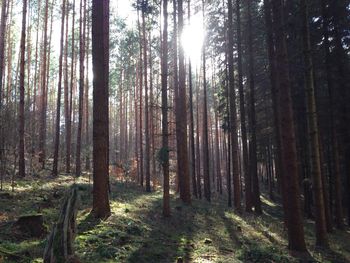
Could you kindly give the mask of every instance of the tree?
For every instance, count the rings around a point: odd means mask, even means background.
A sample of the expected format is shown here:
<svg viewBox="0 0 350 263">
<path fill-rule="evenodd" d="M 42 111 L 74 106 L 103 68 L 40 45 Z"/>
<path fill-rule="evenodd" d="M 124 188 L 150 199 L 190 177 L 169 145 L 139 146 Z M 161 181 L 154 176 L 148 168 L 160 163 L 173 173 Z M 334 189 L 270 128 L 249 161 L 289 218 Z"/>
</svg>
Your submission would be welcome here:
<svg viewBox="0 0 350 263">
<path fill-rule="evenodd" d="M 82 133 L 83 111 L 84 89 L 84 82 L 85 80 L 84 75 L 85 67 L 84 63 L 85 55 L 85 28 L 86 18 L 85 16 L 86 0 L 80 0 L 80 21 L 79 25 L 80 31 L 80 39 L 79 44 L 80 42 L 79 65 L 79 104 L 78 123 L 77 138 L 76 161 L 76 175 L 78 178 L 81 174 L 81 147 Z"/>
<path fill-rule="evenodd" d="M 55 141 L 54 158 L 52 174 L 53 176 L 57 176 L 58 172 L 58 163 L 60 139 L 60 128 L 61 106 L 62 78 L 63 66 L 64 38 L 64 24 L 65 20 L 66 4 L 66 0 L 63 0 L 62 3 L 61 25 L 60 45 L 59 66 L 58 86 L 57 93 L 57 97 L 56 118 L 56 124 Z"/>
<path fill-rule="evenodd" d="M 191 203 L 190 183 L 188 155 L 187 140 L 187 113 L 186 84 L 185 82 L 186 78 L 186 74 L 184 60 L 184 50 L 182 44 L 179 47 L 179 74 L 178 93 L 178 97 L 176 101 L 176 116 L 177 114 L 176 130 L 178 153 L 177 159 L 178 165 L 178 169 L 180 184 L 180 196 L 183 202 L 187 204 Z M 182 34 L 184 25 L 183 18 L 183 0 L 178 0 L 178 35 Z"/>
<path fill-rule="evenodd" d="M 46 0 L 45 3 L 44 29 L 43 50 L 43 60 L 41 74 L 41 85 L 40 100 L 41 98 L 40 107 L 40 118 L 39 141 L 39 162 L 41 162 L 43 168 L 45 167 L 46 151 L 46 131 L 47 127 L 46 127 L 47 93 L 46 81 L 47 79 L 47 56 L 48 38 L 47 34 L 48 28 L 48 16 L 49 0 Z"/>
<path fill-rule="evenodd" d="M 228 0 L 228 21 L 227 25 L 228 29 L 228 35 L 227 33 L 228 43 L 227 53 L 228 63 L 228 69 L 229 91 L 229 105 L 230 127 L 230 134 L 232 154 L 231 158 L 232 160 L 233 187 L 234 199 L 234 206 L 237 211 L 241 211 L 240 188 L 239 166 L 238 153 L 238 147 L 237 124 L 236 97 L 235 92 L 234 78 L 233 41 L 233 9 L 232 0 Z"/>
<path fill-rule="evenodd" d="M 205 45 L 204 43 L 202 48 L 203 78 L 203 164 L 204 190 L 204 196 L 209 203 L 211 199 L 211 192 L 209 172 L 209 158 L 208 125 L 208 121 L 207 92 L 206 69 L 206 62 Z M 205 14 L 204 10 L 205 10 L 204 0 L 202 1 L 202 5 L 203 25 L 204 25 Z"/>
<path fill-rule="evenodd" d="M 272 0 L 273 17 L 274 21 L 273 28 L 275 36 L 276 60 L 276 65 L 278 69 L 278 83 L 277 87 L 278 91 L 278 102 L 279 122 L 281 141 L 281 160 L 283 167 L 283 192 L 287 207 L 283 207 L 287 218 L 289 248 L 291 251 L 295 251 L 303 253 L 307 251 L 304 236 L 304 232 L 301 212 L 299 200 L 300 193 L 298 181 L 297 157 L 292 106 L 291 97 L 291 90 L 286 42 L 285 28 L 280 26 L 284 24 L 283 5 L 281 0 Z"/>
<path fill-rule="evenodd" d="M 146 13 L 148 6 L 148 0 L 142 0 L 141 6 L 142 10 L 142 33 L 143 39 L 142 37 L 143 49 L 143 60 L 144 66 L 143 64 L 144 76 L 145 98 L 145 169 L 146 175 L 145 173 L 146 185 L 146 191 L 149 192 L 151 191 L 150 182 L 150 136 L 149 131 L 150 127 L 149 122 L 149 98 L 148 93 L 149 95 L 148 86 L 148 82 L 147 78 L 148 78 L 147 70 L 148 66 L 147 59 L 147 44 L 146 27 L 146 23 L 145 19 Z"/>
<path fill-rule="evenodd" d="M 249 171 L 248 153 L 246 124 L 245 103 L 243 81 L 242 56 L 241 25 L 241 11 L 240 0 L 236 0 L 236 6 L 237 28 L 237 42 L 238 64 L 238 79 L 239 95 L 240 115 L 240 119 L 242 139 L 242 144 L 243 166 L 244 178 L 245 186 L 244 191 L 245 189 L 245 208 L 247 212 L 251 212 L 252 208 L 252 196 L 251 181 L 251 177 Z"/>
<path fill-rule="evenodd" d="M 27 0 L 23 0 L 22 19 L 21 39 L 20 46 L 20 71 L 19 90 L 20 94 L 19 109 L 18 120 L 19 118 L 19 143 L 18 147 L 19 147 L 19 177 L 25 177 L 25 156 L 24 133 L 24 105 L 25 89 L 24 84 L 25 86 L 25 54 L 26 30 L 27 8 Z"/>
<path fill-rule="evenodd" d="M 303 41 L 305 70 L 305 87 L 307 99 L 308 119 L 309 140 L 311 155 L 311 160 L 310 158 L 311 165 L 313 184 L 314 197 L 315 201 L 315 211 L 316 215 L 315 219 L 316 223 L 316 244 L 320 246 L 328 246 L 325 211 L 324 198 L 321 174 L 320 151 L 318 125 L 315 95 L 313 62 L 311 55 L 311 47 L 308 16 L 308 0 L 301 0 L 300 4 L 301 8 L 302 20 L 303 25 L 302 30 Z"/>
<path fill-rule="evenodd" d="M 164 179 L 163 188 L 163 215 L 166 217 L 170 216 L 170 211 L 169 180 L 169 153 L 168 130 L 168 96 L 167 92 L 168 64 L 168 13 L 167 9 L 168 5 L 168 0 L 163 0 L 163 30 L 162 53 L 161 61 L 162 65 L 161 81 L 162 89 L 162 148 L 160 152 L 162 164 L 163 172 L 163 181 Z"/>
<path fill-rule="evenodd" d="M 109 144 L 108 121 L 109 109 L 108 111 L 109 63 L 109 0 L 93 0 L 92 5 L 92 61 L 94 77 L 93 84 L 93 105 L 94 109 L 93 114 L 93 196 L 93 207 L 92 212 L 96 218 L 105 218 L 110 215 L 110 211 L 108 191 L 109 187 L 108 172 L 109 174 L 108 164 Z"/>
<path fill-rule="evenodd" d="M 257 150 L 256 127 L 256 120 L 255 97 L 254 62 L 253 48 L 252 25 L 252 21 L 251 14 L 252 16 L 251 4 L 251 0 L 248 0 L 247 4 L 248 28 L 248 43 L 249 77 L 248 75 L 249 83 L 249 94 L 250 99 L 249 103 L 250 107 L 249 111 L 249 115 L 250 141 L 249 148 L 250 158 L 249 171 L 252 182 L 252 195 L 254 203 L 255 212 L 258 214 L 262 214 L 260 195 L 259 182 L 257 172 Z"/>
</svg>

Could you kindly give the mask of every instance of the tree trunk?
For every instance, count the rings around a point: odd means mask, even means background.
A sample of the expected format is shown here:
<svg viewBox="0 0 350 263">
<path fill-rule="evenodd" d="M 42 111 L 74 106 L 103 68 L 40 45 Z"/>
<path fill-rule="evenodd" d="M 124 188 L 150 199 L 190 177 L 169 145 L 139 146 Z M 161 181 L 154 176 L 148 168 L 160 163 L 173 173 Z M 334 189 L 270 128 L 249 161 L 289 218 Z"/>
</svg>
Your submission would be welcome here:
<svg viewBox="0 0 350 263">
<path fill-rule="evenodd" d="M 78 123 L 77 136 L 76 159 L 76 175 L 78 178 L 81 174 L 81 146 L 83 118 L 83 112 L 84 90 L 84 83 L 85 79 L 84 77 L 85 67 L 84 63 L 85 57 L 85 20 L 84 9 L 85 11 L 86 1 L 80 0 L 80 21 L 79 25 L 80 29 L 80 45 L 79 66 L 80 64 L 79 71 L 79 104 Z"/>
<path fill-rule="evenodd" d="M 318 125 L 315 95 L 313 64 L 311 54 L 311 50 L 310 35 L 308 21 L 308 11 L 307 0 L 301 0 L 302 25 L 303 47 L 304 51 L 305 85 L 307 100 L 308 124 L 309 140 L 311 155 L 311 160 L 310 158 L 312 172 L 313 190 L 315 205 L 316 241 L 316 245 L 321 246 L 328 246 L 327 233 L 325 214 L 325 208 L 323 194 L 323 189 L 321 177 L 320 150 L 319 143 Z"/>
<path fill-rule="evenodd" d="M 209 152 L 208 125 L 208 120 L 207 97 L 207 92 L 206 69 L 206 62 L 205 47 L 205 43 L 204 41 L 202 49 L 203 75 L 203 167 L 204 189 L 204 196 L 209 203 L 211 200 L 211 191 L 209 171 Z M 205 7 L 204 0 L 202 2 L 203 27 L 204 28 L 204 24 L 205 15 L 204 11 Z"/>
<path fill-rule="evenodd" d="M 283 10 L 283 5 L 281 0 L 273 0 L 272 2 L 274 23 L 273 27 L 276 38 L 276 59 L 278 71 L 278 79 L 279 81 L 277 87 L 279 91 L 278 93 L 279 117 L 279 123 L 281 138 L 281 160 L 283 167 L 283 172 L 288 172 L 288 176 L 283 176 L 284 185 L 283 193 L 285 196 L 287 205 L 284 209 L 287 216 L 289 250 L 303 253 L 307 252 L 306 248 L 300 203 L 300 195 L 297 162 L 296 142 L 295 137 L 294 123 L 291 96 L 291 86 L 289 74 L 287 48 L 286 43 L 285 28 L 280 25 L 284 25 Z"/>
<path fill-rule="evenodd" d="M 234 200 L 234 207 L 237 211 L 241 211 L 241 202 L 240 197 L 241 193 L 240 188 L 239 165 L 238 148 L 237 121 L 236 100 L 234 82 L 234 70 L 233 65 L 234 61 L 233 56 L 233 11 L 232 0 L 228 0 L 228 54 L 228 68 L 229 90 L 229 97 L 230 119 L 230 133 L 231 139 L 232 161 L 232 168 Z"/>
<path fill-rule="evenodd" d="M 108 117 L 109 113 L 108 105 L 109 69 L 109 0 L 92 0 L 92 61 L 94 77 L 93 84 L 93 104 L 94 108 L 93 113 L 93 196 L 93 206 L 92 213 L 98 218 L 107 218 L 110 214 L 109 197 L 108 193 L 109 185 L 109 178 L 108 159 L 109 151 L 109 135 L 108 130 L 109 121 Z"/>
<path fill-rule="evenodd" d="M 258 214 L 262 214 L 260 195 L 259 183 L 257 171 L 257 153 L 256 130 L 256 120 L 255 99 L 254 60 L 253 48 L 252 25 L 252 19 L 251 0 L 248 0 L 247 4 L 248 6 L 247 14 L 248 16 L 248 45 L 249 67 L 249 77 L 248 75 L 249 83 L 250 102 L 249 117 L 249 125 L 251 138 L 250 139 L 250 162 L 249 169 L 250 175 L 252 182 L 252 195 L 254 204 L 255 212 Z"/>
<path fill-rule="evenodd" d="M 160 153 L 161 155 L 161 162 L 163 170 L 163 216 L 167 217 L 170 216 L 170 197 L 169 192 L 170 188 L 169 181 L 169 153 L 168 130 L 168 97 L 167 93 L 168 63 L 168 13 L 167 9 L 168 5 L 168 0 L 163 0 L 163 32 L 161 66 L 162 74 L 161 72 L 162 98 L 162 148 Z"/>
<path fill-rule="evenodd" d="M 40 118 L 39 141 L 39 161 L 42 165 L 42 169 L 46 168 L 45 167 L 46 151 L 46 124 L 47 92 L 46 82 L 47 74 L 47 56 L 48 38 L 47 34 L 48 26 L 48 16 L 49 0 L 46 0 L 45 3 L 44 29 L 43 52 L 41 83 L 41 93 L 40 114 Z"/>
<path fill-rule="evenodd" d="M 69 113 L 67 126 L 66 133 L 66 172 L 70 174 L 71 166 L 71 147 L 72 125 L 73 103 L 74 76 L 75 76 L 75 44 L 75 33 L 74 35 L 75 29 L 75 0 L 73 0 L 73 5 L 72 10 L 73 14 L 72 21 L 72 40 L 71 44 L 72 48 L 71 53 L 72 51 L 71 60 L 70 90 L 69 101 Z"/>
<path fill-rule="evenodd" d="M 190 183 L 189 168 L 188 152 L 187 141 L 187 109 L 186 86 L 185 82 L 186 78 L 184 59 L 184 50 L 182 45 L 179 45 L 179 79 L 178 94 L 178 98 L 176 106 L 176 114 L 178 115 L 177 122 L 177 132 L 178 162 L 178 170 L 180 182 L 180 197 L 184 203 L 189 204 L 191 203 Z M 178 35 L 182 34 L 184 25 L 183 18 L 183 0 L 178 0 Z"/>
<path fill-rule="evenodd" d="M 54 155 L 54 160 L 53 165 L 52 176 L 57 176 L 58 174 L 58 159 L 59 155 L 60 135 L 60 122 L 61 104 L 62 78 L 63 66 L 64 38 L 64 28 L 66 5 L 66 0 L 63 0 L 62 5 L 61 31 L 60 40 L 60 45 L 59 66 L 58 86 L 57 95 L 56 120 L 55 142 Z"/>
<path fill-rule="evenodd" d="M 330 177 L 334 177 L 335 185 L 335 221 L 337 228 L 341 229 L 344 227 L 343 218 L 342 200 L 341 191 L 341 187 L 339 155 L 339 150 L 335 118 L 334 88 L 331 71 L 332 71 L 331 59 L 329 37 L 329 20 L 327 12 L 327 5 L 326 0 L 322 0 L 322 15 L 323 21 L 322 25 L 324 42 L 325 56 L 325 62 L 326 74 L 328 93 L 329 113 L 330 121 L 330 131 L 332 146 L 332 154 L 331 158 L 334 165 L 333 169 L 330 169 L 331 171 Z"/>
<path fill-rule="evenodd" d="M 27 4 L 27 0 L 23 0 L 22 19 L 21 39 L 20 46 L 20 69 L 19 92 L 20 92 L 19 111 L 18 115 L 19 121 L 19 150 L 18 148 L 19 156 L 19 176 L 23 178 L 25 175 L 25 156 L 24 133 L 24 108 L 25 86 L 24 88 L 25 80 L 25 53 L 26 31 L 26 26 Z"/>
<path fill-rule="evenodd" d="M 237 28 L 237 41 L 238 63 L 238 83 L 239 91 L 240 119 L 241 127 L 242 145 L 243 163 L 243 167 L 245 187 L 245 209 L 248 213 L 252 211 L 252 195 L 251 180 L 251 176 L 249 172 L 249 163 L 247 141 L 246 119 L 245 112 L 245 104 L 244 93 L 243 80 L 242 57 L 241 30 L 241 17 L 240 4 L 240 0 L 236 0 L 236 6 Z"/>
</svg>

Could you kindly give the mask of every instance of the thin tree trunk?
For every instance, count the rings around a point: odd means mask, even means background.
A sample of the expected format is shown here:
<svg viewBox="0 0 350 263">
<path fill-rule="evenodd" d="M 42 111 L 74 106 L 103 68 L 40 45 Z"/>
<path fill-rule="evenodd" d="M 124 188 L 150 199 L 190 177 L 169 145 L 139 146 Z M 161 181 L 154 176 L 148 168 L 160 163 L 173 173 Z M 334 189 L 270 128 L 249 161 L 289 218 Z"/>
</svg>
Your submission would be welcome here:
<svg viewBox="0 0 350 263">
<path fill-rule="evenodd" d="M 80 21 L 79 25 L 80 29 L 80 43 L 79 66 L 80 64 L 79 71 L 79 103 L 78 124 L 77 135 L 76 158 L 76 169 L 75 173 L 78 178 L 81 174 L 81 146 L 82 132 L 83 112 L 84 90 L 84 85 L 85 77 L 84 79 L 85 66 L 84 62 L 85 58 L 85 18 L 84 11 L 85 9 L 86 1 L 80 0 Z"/>
<path fill-rule="evenodd" d="M 169 181 L 169 153 L 168 130 L 168 95 L 167 93 L 168 85 L 167 81 L 168 77 L 168 13 L 167 9 L 168 5 L 168 0 L 163 0 L 163 29 L 162 52 L 161 68 L 162 72 L 161 76 L 162 94 L 162 139 L 161 162 L 163 170 L 163 216 L 167 217 L 170 216 L 170 197 L 169 192 L 170 188 Z"/>
<path fill-rule="evenodd" d="M 46 113 L 47 89 L 46 85 L 47 69 L 47 56 L 48 38 L 47 34 L 48 26 L 48 16 L 49 0 L 45 0 L 45 4 L 44 27 L 43 56 L 42 70 L 41 79 L 41 97 L 40 118 L 39 141 L 39 161 L 42 165 L 42 169 L 46 168 L 45 167 L 46 151 Z"/>
<path fill-rule="evenodd" d="M 315 95 L 313 64 L 311 54 L 311 50 L 310 35 L 308 21 L 308 11 L 307 0 L 301 0 L 301 5 L 302 23 L 303 21 L 302 28 L 305 70 L 305 85 L 307 100 L 308 124 L 309 140 L 311 154 L 310 158 L 312 172 L 313 190 L 315 205 L 315 209 L 316 245 L 321 246 L 328 246 L 327 230 L 326 225 L 325 210 L 321 172 L 319 138 L 318 125 Z"/>
<path fill-rule="evenodd" d="M 58 159 L 59 155 L 60 135 L 60 127 L 61 107 L 61 103 L 62 81 L 63 63 L 64 41 L 64 24 L 65 20 L 66 4 L 66 0 L 63 0 L 62 3 L 61 33 L 60 40 L 60 45 L 59 66 L 58 86 L 57 95 L 56 120 L 55 142 L 53 168 L 52 172 L 52 176 L 57 176 L 58 174 Z"/>
<path fill-rule="evenodd" d="M 24 108 L 25 86 L 24 88 L 25 80 L 25 54 L 26 32 L 26 26 L 27 4 L 27 0 L 23 0 L 22 19 L 21 39 L 20 46 L 20 70 L 19 91 L 20 95 L 19 108 L 18 119 L 19 117 L 19 151 L 18 149 L 19 155 L 19 176 L 23 178 L 25 175 L 25 156 L 24 133 Z"/>
<path fill-rule="evenodd" d="M 250 140 L 250 162 L 249 169 L 250 175 L 252 182 L 252 196 L 254 204 L 255 212 L 258 214 L 262 214 L 260 195 L 259 183 L 257 171 L 257 157 L 256 122 L 255 97 L 254 62 L 252 28 L 252 21 L 251 14 L 252 16 L 251 4 L 251 0 L 248 0 L 247 4 L 248 6 L 247 15 L 248 13 L 248 45 L 249 67 L 249 88 L 250 96 L 249 125 L 251 137 Z"/>
<path fill-rule="evenodd" d="M 241 211 L 241 198 L 239 170 L 238 146 L 237 123 L 236 100 L 235 89 L 234 85 L 233 50 L 233 11 L 232 0 L 228 0 L 228 62 L 228 68 L 229 90 L 229 97 L 230 119 L 230 133 L 231 139 L 232 161 L 232 168 L 234 192 L 234 206 L 237 211 Z"/>
<path fill-rule="evenodd" d="M 178 162 L 178 168 L 180 183 L 180 197 L 184 203 L 189 204 L 191 203 L 190 183 L 189 166 L 188 154 L 187 139 L 187 107 L 186 88 L 185 79 L 186 81 L 186 76 L 184 60 L 184 50 L 182 44 L 179 47 L 179 75 L 178 98 L 176 108 L 176 114 L 178 115 L 177 122 L 177 132 Z M 182 34 L 184 25 L 183 18 L 183 0 L 178 0 L 178 35 Z M 178 120 L 181 118 L 181 121 Z"/>
<path fill-rule="evenodd" d="M 245 104 L 244 93 L 243 80 L 242 57 L 241 30 L 241 17 L 240 4 L 240 0 L 236 0 L 236 6 L 237 28 L 237 41 L 238 63 L 238 85 L 239 89 L 240 117 L 241 130 L 242 142 L 243 166 L 244 177 L 245 187 L 245 210 L 250 213 L 252 209 L 252 195 L 251 180 L 251 176 L 249 172 L 249 163 L 247 141 L 246 119 L 245 112 Z"/>
</svg>

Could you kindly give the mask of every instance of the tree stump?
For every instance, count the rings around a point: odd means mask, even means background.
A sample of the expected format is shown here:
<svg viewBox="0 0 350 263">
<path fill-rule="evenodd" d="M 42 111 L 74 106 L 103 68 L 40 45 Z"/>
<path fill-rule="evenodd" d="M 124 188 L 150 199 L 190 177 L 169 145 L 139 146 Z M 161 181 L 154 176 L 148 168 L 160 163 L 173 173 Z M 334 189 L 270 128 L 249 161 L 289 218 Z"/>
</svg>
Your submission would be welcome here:
<svg viewBox="0 0 350 263">
<path fill-rule="evenodd" d="M 34 215 L 31 215 L 21 216 L 17 221 L 15 224 L 19 229 L 20 231 L 28 234 L 32 237 L 37 237 L 39 238 L 44 236 L 47 232 L 46 228 L 44 227 L 42 214 L 38 214 Z"/>
<path fill-rule="evenodd" d="M 53 263 L 68 262 L 68 260 L 74 256 L 73 242 L 75 237 L 76 231 L 76 216 L 78 196 L 78 191 L 77 186 L 73 185 L 70 190 L 64 201 L 59 218 L 48 238 L 48 241 L 44 251 L 44 263 Z"/>
</svg>

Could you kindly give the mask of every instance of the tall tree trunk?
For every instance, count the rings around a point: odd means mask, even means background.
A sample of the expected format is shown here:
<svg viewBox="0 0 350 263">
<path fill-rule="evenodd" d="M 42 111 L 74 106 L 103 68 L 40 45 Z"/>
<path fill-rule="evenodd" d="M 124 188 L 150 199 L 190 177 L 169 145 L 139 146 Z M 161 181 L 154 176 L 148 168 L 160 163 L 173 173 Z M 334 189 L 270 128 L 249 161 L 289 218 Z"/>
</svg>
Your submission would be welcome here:
<svg viewBox="0 0 350 263">
<path fill-rule="evenodd" d="M 266 35 L 266 40 L 268 47 L 269 70 L 270 78 L 271 92 L 273 112 L 273 121 L 275 136 L 276 147 L 275 160 L 275 172 L 277 177 L 279 190 L 283 189 L 283 179 L 281 159 L 281 140 L 279 122 L 279 113 L 278 111 L 279 107 L 278 103 L 277 74 L 276 57 L 274 43 L 272 18 L 271 9 L 271 5 L 270 0 L 264 0 L 264 11 L 266 27 L 267 34 Z M 283 207 L 287 207 L 286 199 L 282 193 Z M 284 222 L 287 226 L 287 217 L 284 213 Z"/>
<path fill-rule="evenodd" d="M 237 28 L 237 41 L 238 63 L 238 83 L 239 91 L 240 119 L 241 129 L 242 143 L 243 165 L 244 178 L 245 186 L 245 210 L 250 213 L 252 209 L 252 195 L 251 180 L 251 176 L 249 172 L 249 163 L 247 141 L 246 119 L 245 110 L 245 103 L 243 81 L 242 56 L 241 29 L 241 17 L 240 4 L 240 0 L 236 0 L 236 6 Z"/>
<path fill-rule="evenodd" d="M 161 71 L 162 69 L 161 77 L 162 93 L 161 98 L 162 96 L 162 138 L 161 161 L 163 172 L 163 216 L 167 217 L 170 216 L 170 197 L 169 192 L 170 188 L 169 181 L 169 153 L 168 130 L 168 96 L 167 92 L 168 86 L 167 79 L 168 81 L 168 10 L 168 0 L 163 0 L 163 29 L 162 50 Z"/>
<path fill-rule="evenodd" d="M 68 146 L 67 143 L 68 139 L 67 138 L 68 133 L 69 113 L 69 98 L 68 77 L 68 36 L 69 28 L 68 30 L 69 16 L 69 10 L 68 5 L 67 3 L 66 18 L 66 24 L 65 28 L 66 28 L 65 34 L 65 38 L 64 59 L 64 106 L 65 126 L 65 130 L 66 150 L 66 166 L 67 164 L 67 150 Z M 67 166 L 66 168 L 66 173 L 67 171 Z"/>
<path fill-rule="evenodd" d="M 4 122 L 2 114 L 3 95 L 4 91 L 4 85 L 3 85 L 5 62 L 4 58 L 5 48 L 6 31 L 7 17 L 7 0 L 3 0 L 2 2 L 1 9 L 1 14 L 0 35 L 0 161 L 3 165 L 4 149 L 5 140 L 4 137 Z M 0 170 L 1 176 L 3 175 L 3 167 L 1 164 Z M 3 177 L 1 177 L 1 183 L 2 183 L 2 179 Z M 2 189 L 2 184 L 1 185 L 1 191 Z"/>
<path fill-rule="evenodd" d="M 299 181 L 298 175 L 297 160 L 296 144 L 293 114 L 291 96 L 291 86 L 289 74 L 287 48 L 286 43 L 285 28 L 280 25 L 284 25 L 283 8 L 282 0 L 273 0 L 272 3 L 274 23 L 273 27 L 276 39 L 276 65 L 278 69 L 278 83 L 277 88 L 278 90 L 279 122 L 281 141 L 281 160 L 283 167 L 283 175 L 286 175 L 286 171 L 289 175 L 283 177 L 283 193 L 286 200 L 286 207 L 284 207 L 284 212 L 286 213 L 287 219 L 289 250 L 304 253 L 307 251 L 304 237 L 304 233 L 301 210 L 300 207 L 300 193 L 298 181 Z"/>
<path fill-rule="evenodd" d="M 193 93 L 192 71 L 191 59 L 189 57 L 188 66 L 188 71 L 189 95 L 189 99 L 190 121 L 190 145 L 191 163 L 190 161 L 191 167 L 192 189 L 193 194 L 197 199 L 198 197 L 197 189 L 196 176 L 196 167 L 195 152 L 194 131 L 194 124 Z M 188 22 L 190 25 L 191 17 L 191 2 L 192 1 L 188 0 Z"/>
<path fill-rule="evenodd" d="M 48 38 L 47 34 L 48 26 L 48 16 L 49 0 L 46 0 L 45 3 L 44 27 L 43 53 L 41 81 L 41 93 L 40 114 L 40 118 L 39 141 L 39 161 L 42 165 L 42 170 L 45 166 L 46 152 L 46 119 L 47 89 L 46 85 L 47 71 L 47 56 Z"/>
<path fill-rule="evenodd" d="M 206 60 L 205 47 L 205 43 L 204 43 L 202 48 L 203 78 L 203 167 L 204 189 L 204 196 L 209 203 L 211 200 L 211 191 L 209 171 L 209 152 L 208 125 L 208 120 L 207 97 L 207 92 L 206 69 Z M 203 29 L 204 28 L 205 10 L 204 12 L 205 8 L 204 0 L 202 2 Z"/>
<path fill-rule="evenodd" d="M 144 174 L 143 145 L 143 133 L 142 129 L 143 119 L 142 101 L 143 93 L 142 95 L 143 85 L 143 76 L 142 57 L 143 51 L 142 47 L 141 36 L 141 29 L 139 15 L 139 11 L 137 11 L 138 19 L 138 28 L 140 41 L 139 48 L 139 76 L 139 96 L 140 100 L 139 105 L 139 119 L 140 117 L 139 124 L 139 130 L 140 128 L 139 136 L 140 136 L 139 140 L 140 154 L 139 158 L 140 162 L 140 183 L 142 187 L 144 183 Z"/>
<path fill-rule="evenodd" d="M 262 214 L 260 195 L 259 183 L 257 171 L 257 150 L 256 127 L 256 121 L 255 98 L 254 61 L 253 46 L 252 17 L 252 11 L 251 7 L 252 1 L 248 0 L 247 5 L 248 8 L 247 12 L 248 18 L 248 45 L 249 67 L 249 89 L 250 101 L 249 105 L 250 107 L 249 111 L 249 115 L 250 140 L 250 162 L 249 169 L 250 175 L 252 182 L 252 195 L 254 204 L 255 212 L 258 214 Z"/>
<path fill-rule="evenodd" d="M 177 120 L 181 119 L 182 120 L 177 122 L 177 134 L 178 160 L 178 169 L 180 181 L 180 197 L 184 203 L 189 204 L 191 203 L 190 183 L 189 168 L 188 152 L 187 141 L 187 109 L 186 86 L 186 76 L 184 56 L 184 50 L 182 45 L 179 45 L 179 75 L 178 98 L 176 108 L 176 113 L 178 116 Z M 182 34 L 184 26 L 183 15 L 183 0 L 178 0 L 178 35 Z"/>
<path fill-rule="evenodd" d="M 60 45 L 59 66 L 58 86 L 57 95 L 56 119 L 55 141 L 53 168 L 52 173 L 53 176 L 57 176 L 58 172 L 58 159 L 59 155 L 60 135 L 60 130 L 61 104 L 62 78 L 63 66 L 64 38 L 64 24 L 65 20 L 66 4 L 66 0 L 63 0 L 62 3 L 61 26 Z"/>
<path fill-rule="evenodd" d="M 229 97 L 230 119 L 230 134 L 231 138 L 232 162 L 232 167 L 234 198 L 234 207 L 237 211 L 241 211 L 241 198 L 239 170 L 238 144 L 237 125 L 236 99 L 234 83 L 234 71 L 233 62 L 234 64 L 233 55 L 233 11 L 232 0 L 228 0 L 228 62 L 228 68 L 229 90 Z"/>
<path fill-rule="evenodd" d="M 88 29 L 86 37 L 86 51 L 85 49 L 86 55 L 86 66 L 85 87 L 85 138 L 85 145 L 86 143 L 85 150 L 85 156 L 86 154 L 85 161 L 85 168 L 88 172 L 90 169 L 90 142 L 89 121 L 89 59 L 90 37 L 90 30 L 91 28 L 89 22 L 90 21 L 89 16 L 89 6 L 87 6 L 86 0 L 85 1 L 85 10 L 84 8 L 85 16 L 84 14 L 85 18 L 84 20 L 85 24 L 84 28 Z"/>
<path fill-rule="evenodd" d="M 149 192 L 151 191 L 150 182 L 150 136 L 149 131 L 150 127 L 149 124 L 149 98 L 148 85 L 147 56 L 147 44 L 146 27 L 145 14 L 146 10 L 145 10 L 148 5 L 148 1 L 147 0 L 143 2 L 143 3 L 142 12 L 142 24 L 143 40 L 142 38 L 143 46 L 143 60 L 144 66 L 143 64 L 144 76 L 145 98 L 145 169 L 146 175 L 145 173 L 146 185 L 146 191 Z"/>
<path fill-rule="evenodd" d="M 2 108 L 2 102 L 3 98 L 2 97 L 3 91 L 3 87 L 4 67 L 5 63 L 4 59 L 5 43 L 6 33 L 7 13 L 7 0 L 3 0 L 1 6 L 1 15 L 0 34 L 0 111 Z M 0 150 L 0 156 L 1 154 L 1 150 Z"/>
<path fill-rule="evenodd" d="M 83 111 L 84 89 L 84 85 L 85 77 L 84 79 L 85 66 L 84 62 L 85 58 L 85 20 L 86 18 L 84 14 L 85 13 L 86 1 L 80 0 L 80 21 L 79 25 L 80 29 L 80 45 L 79 66 L 80 64 L 79 71 L 79 103 L 78 124 L 77 135 L 76 158 L 76 169 L 75 173 L 78 178 L 81 174 L 81 145 L 82 133 Z"/>
<path fill-rule="evenodd" d="M 25 175 L 25 156 L 24 133 L 24 105 L 25 89 L 24 84 L 25 86 L 25 54 L 26 32 L 26 26 L 27 4 L 27 0 L 23 0 L 22 19 L 21 39 L 20 46 L 20 70 L 19 91 L 20 95 L 19 108 L 18 119 L 19 117 L 19 150 L 18 148 L 19 156 L 19 176 L 23 178 Z"/>
<path fill-rule="evenodd" d="M 310 35 L 308 21 L 308 11 L 307 0 L 301 0 L 302 28 L 305 70 L 305 85 L 307 100 L 308 123 L 309 141 L 311 154 L 310 158 L 312 172 L 313 190 L 315 205 L 316 239 L 316 245 L 323 246 L 328 246 L 327 232 L 325 214 L 325 208 L 323 194 L 323 189 L 321 175 L 320 150 L 319 143 L 319 138 L 318 125 L 315 95 L 313 64 L 312 60 L 311 51 Z"/>
<path fill-rule="evenodd" d="M 325 62 L 326 74 L 328 93 L 329 113 L 330 121 L 330 131 L 332 146 L 332 154 L 331 158 L 334 165 L 333 169 L 330 169 L 331 173 L 330 176 L 334 177 L 335 185 L 335 221 L 337 228 L 341 229 L 344 227 L 343 218 L 342 200 L 341 189 L 341 185 L 339 155 L 339 149 L 335 118 L 334 88 L 332 77 L 332 70 L 330 49 L 329 36 L 329 19 L 327 9 L 327 0 L 322 0 L 322 15 L 323 21 L 322 26 L 324 42 L 325 56 Z"/>
<path fill-rule="evenodd" d="M 71 168 L 71 147 L 72 125 L 73 103 L 74 78 L 75 74 L 75 33 L 75 0 L 73 0 L 73 4 L 72 11 L 73 12 L 72 19 L 72 40 L 71 44 L 72 48 L 71 53 L 71 67 L 70 84 L 69 105 L 69 113 L 66 131 L 66 172 L 70 174 Z"/>
<path fill-rule="evenodd" d="M 92 61 L 94 77 L 93 84 L 93 104 L 94 108 L 93 113 L 93 195 L 93 207 L 92 212 L 96 218 L 105 218 L 110 215 L 109 194 L 108 196 L 109 182 L 108 156 L 109 154 L 109 135 L 108 130 L 109 121 L 108 117 L 109 113 L 108 105 L 109 69 L 109 0 L 92 0 Z"/>
</svg>

